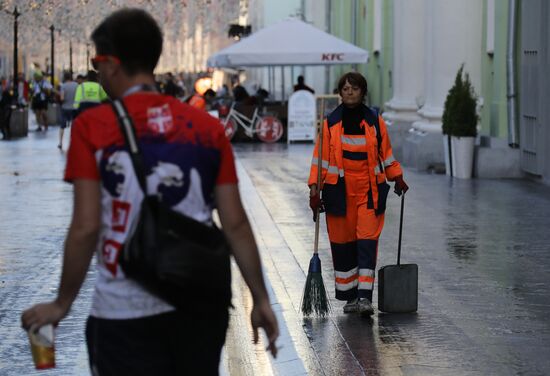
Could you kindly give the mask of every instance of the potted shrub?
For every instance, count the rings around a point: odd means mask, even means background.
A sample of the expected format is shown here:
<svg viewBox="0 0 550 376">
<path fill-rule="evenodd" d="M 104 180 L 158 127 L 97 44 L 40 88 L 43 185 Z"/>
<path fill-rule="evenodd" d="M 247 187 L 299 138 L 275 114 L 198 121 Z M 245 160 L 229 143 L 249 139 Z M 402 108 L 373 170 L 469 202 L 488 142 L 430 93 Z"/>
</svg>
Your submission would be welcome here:
<svg viewBox="0 0 550 376">
<path fill-rule="evenodd" d="M 447 174 L 455 177 L 469 179 L 472 175 L 475 140 L 477 133 L 477 127 L 478 117 L 476 109 L 477 103 L 477 99 L 468 74 L 464 72 L 464 66 L 462 65 L 457 73 L 454 84 L 449 91 L 445 103 L 443 116 L 442 120 L 443 124 L 444 143 Z"/>
</svg>

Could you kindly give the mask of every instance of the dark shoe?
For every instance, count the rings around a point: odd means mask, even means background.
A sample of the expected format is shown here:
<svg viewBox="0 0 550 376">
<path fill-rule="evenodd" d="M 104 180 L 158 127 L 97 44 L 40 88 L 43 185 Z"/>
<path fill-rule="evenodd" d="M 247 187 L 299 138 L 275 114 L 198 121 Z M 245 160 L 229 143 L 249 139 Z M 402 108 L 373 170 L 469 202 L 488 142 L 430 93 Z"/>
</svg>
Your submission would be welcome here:
<svg viewBox="0 0 550 376">
<path fill-rule="evenodd" d="M 59 144 L 57 145 L 58 149 L 62 150 L 62 146 L 63 145 Z"/>
<path fill-rule="evenodd" d="M 374 312 L 374 308 L 373 310 L 372 304 L 368 299 L 364 298 L 359 300 L 358 305 L 358 310 L 360 314 L 365 315 L 372 315 Z"/>
<path fill-rule="evenodd" d="M 347 302 L 344 306 L 343 309 L 344 313 L 354 313 L 358 311 L 358 298 L 354 298 L 356 299 L 348 300 Z"/>
</svg>

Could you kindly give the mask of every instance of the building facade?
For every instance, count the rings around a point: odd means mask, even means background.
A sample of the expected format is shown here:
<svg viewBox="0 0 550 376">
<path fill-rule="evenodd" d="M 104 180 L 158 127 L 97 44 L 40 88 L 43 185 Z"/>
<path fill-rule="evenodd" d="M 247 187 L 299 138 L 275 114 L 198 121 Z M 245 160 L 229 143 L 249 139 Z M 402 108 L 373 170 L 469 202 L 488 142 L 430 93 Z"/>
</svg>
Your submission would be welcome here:
<svg viewBox="0 0 550 376">
<path fill-rule="evenodd" d="M 267 68 L 247 70 L 247 78 L 255 82 L 255 86 L 271 87 L 277 99 L 283 90 L 290 90 L 297 76 L 303 73 L 307 83 L 319 93 L 332 93 L 340 76 L 346 71 L 357 70 L 365 75 L 369 84 L 368 103 L 380 109 L 389 125 L 395 153 L 406 165 L 421 170 L 444 168 L 443 141 L 441 126 L 444 102 L 458 70 L 462 65 L 471 78 L 478 99 L 479 135 L 476 143 L 475 176 L 489 178 L 530 176 L 548 182 L 550 178 L 550 139 L 548 104 L 549 28 L 545 20 L 549 19 L 550 4 L 543 0 L 348 0 L 344 1 L 330 0 L 248 0 L 249 15 L 245 21 L 252 25 L 253 32 L 289 16 L 301 17 L 304 21 L 369 51 L 369 60 L 367 64 L 324 67 L 294 67 L 271 69 Z"/>
<path fill-rule="evenodd" d="M 538 177 L 542 177 L 546 183 L 550 184 L 550 49 L 550 28 L 548 24 L 550 17 L 550 5 L 548 1 L 542 0 L 522 0 L 519 8 L 521 25 L 520 34 L 520 64 L 519 105 L 519 142 L 521 153 L 521 167 L 523 171 Z"/>
<path fill-rule="evenodd" d="M 368 50 L 371 55 L 366 65 L 332 67 L 325 81 L 327 92 L 334 86 L 337 78 L 344 72 L 353 68 L 366 75 L 369 85 L 369 104 L 382 109 L 390 127 L 396 155 L 408 166 L 422 170 L 443 168 L 444 162 L 441 127 L 444 101 L 459 68 L 463 64 L 471 79 L 477 96 L 480 117 L 475 166 L 475 176 L 492 178 L 529 176 L 549 182 L 550 153 L 546 151 L 550 141 L 546 100 L 548 99 L 548 64 L 549 29 L 544 20 L 548 19 L 550 4 L 541 0 L 504 1 L 486 0 L 443 1 L 435 0 L 356 0 L 343 2 L 328 1 L 329 16 L 326 31 Z M 515 103 L 510 103 L 509 97 L 515 93 Z M 509 81 L 514 83 L 515 91 L 511 92 Z"/>
</svg>

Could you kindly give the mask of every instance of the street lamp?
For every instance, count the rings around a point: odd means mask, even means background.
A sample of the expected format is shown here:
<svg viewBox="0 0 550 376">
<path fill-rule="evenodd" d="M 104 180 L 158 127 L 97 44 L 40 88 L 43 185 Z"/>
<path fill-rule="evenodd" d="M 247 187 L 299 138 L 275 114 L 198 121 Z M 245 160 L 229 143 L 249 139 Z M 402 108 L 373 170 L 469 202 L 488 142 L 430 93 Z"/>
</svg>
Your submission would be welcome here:
<svg viewBox="0 0 550 376">
<path fill-rule="evenodd" d="M 73 75 L 73 60 L 72 41 L 69 41 L 69 71 L 72 78 Z"/>
<path fill-rule="evenodd" d="M 50 29 L 51 43 L 51 77 L 51 85 L 55 87 L 54 75 L 55 77 L 55 68 L 54 51 L 55 45 L 54 34 L 55 28 L 53 24 L 52 24 L 49 29 Z"/>
<path fill-rule="evenodd" d="M 18 12 L 17 7 L 15 7 L 13 12 L 6 12 L 9 14 L 14 16 L 14 37 L 13 60 L 14 65 L 13 70 L 13 87 L 14 97 L 17 101 L 18 97 L 18 17 L 22 14 Z"/>
<path fill-rule="evenodd" d="M 86 71 L 87 73 L 90 69 L 89 64 L 90 60 L 89 51 L 89 43 L 86 43 Z"/>
</svg>

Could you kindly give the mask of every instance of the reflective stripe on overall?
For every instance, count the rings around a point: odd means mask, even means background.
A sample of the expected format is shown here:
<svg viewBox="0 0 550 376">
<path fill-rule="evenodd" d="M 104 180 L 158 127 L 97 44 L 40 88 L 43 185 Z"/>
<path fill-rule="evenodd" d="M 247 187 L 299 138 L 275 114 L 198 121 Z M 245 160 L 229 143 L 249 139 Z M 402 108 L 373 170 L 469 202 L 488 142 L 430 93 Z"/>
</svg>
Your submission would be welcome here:
<svg viewBox="0 0 550 376">
<path fill-rule="evenodd" d="M 375 275 L 378 239 L 382 231 L 384 220 L 384 214 L 376 216 L 373 208 L 367 208 L 368 195 L 371 185 L 368 172 L 367 138 L 363 135 L 347 135 L 341 134 L 341 140 L 343 155 L 344 175 L 346 190 L 346 216 L 340 216 L 332 215 L 327 213 L 326 217 L 335 273 L 336 298 L 340 300 L 350 300 L 358 297 L 372 299 L 372 293 Z"/>
</svg>

